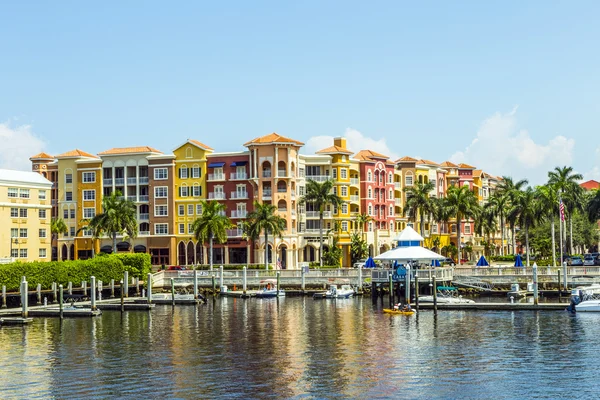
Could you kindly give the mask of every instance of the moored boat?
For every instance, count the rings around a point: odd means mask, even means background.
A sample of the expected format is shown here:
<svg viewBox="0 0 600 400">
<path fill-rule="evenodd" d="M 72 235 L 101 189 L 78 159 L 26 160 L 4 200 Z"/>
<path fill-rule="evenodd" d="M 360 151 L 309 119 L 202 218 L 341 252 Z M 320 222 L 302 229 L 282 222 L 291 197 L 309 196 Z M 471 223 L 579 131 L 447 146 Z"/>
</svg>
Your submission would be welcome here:
<svg viewBox="0 0 600 400">
<path fill-rule="evenodd" d="M 344 284 L 339 288 L 335 285 L 330 285 L 330 289 L 325 293 L 325 298 L 333 298 L 338 299 L 345 298 L 349 298 L 353 296 L 355 292 L 351 285 Z"/>
<path fill-rule="evenodd" d="M 465 299 L 461 296 L 458 295 L 458 291 L 456 287 L 442 286 L 438 286 L 437 300 L 436 300 L 438 304 L 471 304 L 476 302 L 470 299 Z M 419 302 L 424 303 L 433 303 L 434 299 L 432 295 L 428 295 L 426 296 L 419 296 Z"/>
<path fill-rule="evenodd" d="M 259 282 L 259 289 L 255 296 L 258 298 L 267 298 L 280 297 L 285 296 L 285 290 L 277 288 L 277 280 L 273 279 L 267 279 Z"/>
</svg>

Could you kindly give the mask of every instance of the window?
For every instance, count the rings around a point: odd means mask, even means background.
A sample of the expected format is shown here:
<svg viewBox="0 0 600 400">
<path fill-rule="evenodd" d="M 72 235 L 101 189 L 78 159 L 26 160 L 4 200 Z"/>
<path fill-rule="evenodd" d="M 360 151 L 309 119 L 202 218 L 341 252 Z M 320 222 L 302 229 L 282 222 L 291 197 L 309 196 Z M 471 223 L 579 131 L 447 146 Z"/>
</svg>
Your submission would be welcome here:
<svg viewBox="0 0 600 400">
<path fill-rule="evenodd" d="M 70 209 L 70 217 L 71 219 L 75 219 L 76 217 L 76 213 L 75 209 Z"/>
<path fill-rule="evenodd" d="M 370 233 L 371 232 L 373 231 L 373 222 L 369 222 L 368 228 Z"/>
<path fill-rule="evenodd" d="M 456 226 L 457 225 L 453 224 L 451 226 L 451 233 L 456 233 Z"/>
<path fill-rule="evenodd" d="M 342 214 L 347 214 L 348 212 L 348 204 L 344 203 L 343 205 L 342 203 Z"/>
<path fill-rule="evenodd" d="M 164 180 L 168 179 L 168 172 L 167 168 L 155 168 L 154 171 L 154 179 L 157 180 Z"/>
<path fill-rule="evenodd" d="M 8 188 L 8 197 L 11 198 L 17 198 L 18 196 L 18 189 L 16 188 Z"/>
<path fill-rule="evenodd" d="M 20 189 L 20 198 L 29 199 L 30 197 L 30 190 L 28 189 Z"/>
<path fill-rule="evenodd" d="M 157 198 L 167 198 L 168 196 L 168 187 L 166 186 L 159 186 L 154 188 L 154 197 Z"/>
<path fill-rule="evenodd" d="M 298 188 L 299 192 L 299 196 L 304 196 L 305 192 L 305 186 L 299 186 Z"/>
<path fill-rule="evenodd" d="M 179 168 L 179 178 L 182 179 L 187 179 L 188 177 L 188 168 L 186 167 L 181 167 L 183 168 Z"/>
<path fill-rule="evenodd" d="M 341 179 L 347 179 L 347 170 L 346 168 L 342 168 L 341 167 L 340 172 Z"/>
<path fill-rule="evenodd" d="M 183 186 L 179 188 L 179 196 L 182 197 L 188 197 L 189 193 L 189 189 L 188 186 Z"/>
<path fill-rule="evenodd" d="M 190 215 L 194 215 L 194 205 L 189 203 L 188 208 L 187 214 Z"/>
<path fill-rule="evenodd" d="M 18 249 L 13 248 L 11 251 L 11 257 L 14 258 L 18 258 Z"/>
<path fill-rule="evenodd" d="M 193 187 L 193 191 L 192 196 L 195 197 L 200 197 L 201 195 L 201 186 L 197 185 L 194 185 Z"/>
<path fill-rule="evenodd" d="M 389 208 L 389 216 L 393 216 L 394 212 L 393 213 L 393 208 L 391 205 Z"/>
<path fill-rule="evenodd" d="M 46 258 L 47 256 L 47 252 L 46 248 L 40 248 L 39 251 L 39 258 Z"/>
<path fill-rule="evenodd" d="M 19 257 L 22 258 L 27 258 L 28 256 L 28 249 L 24 248 L 26 249 L 19 249 Z"/>
<path fill-rule="evenodd" d="M 388 175 L 388 183 L 393 183 L 393 174 L 390 172 Z"/>
<path fill-rule="evenodd" d="M 39 238 L 45 238 L 47 237 L 47 233 L 46 229 L 42 228 L 40 228 L 39 231 Z"/>
<path fill-rule="evenodd" d="M 180 216 L 184 216 L 185 214 L 185 206 L 183 204 L 179 204 L 181 205 L 178 205 L 178 215 Z"/>
<path fill-rule="evenodd" d="M 369 205 L 368 208 L 368 215 L 373 215 L 373 212 L 372 205 Z"/>
<path fill-rule="evenodd" d="M 345 232 L 346 231 L 348 231 L 348 222 L 346 221 L 342 221 L 341 226 L 341 230 Z"/>
<path fill-rule="evenodd" d="M 85 208 L 83 209 L 84 219 L 90 219 L 94 217 L 95 217 L 95 208 Z"/>
<path fill-rule="evenodd" d="M 193 167 L 192 170 L 192 178 L 200 178 L 201 174 L 201 171 L 199 167 Z"/>
<path fill-rule="evenodd" d="M 156 205 L 155 208 L 155 216 L 168 216 L 168 206 L 166 205 Z"/>
<path fill-rule="evenodd" d="M 185 224 L 179 224 L 179 234 L 185 234 Z"/>
<path fill-rule="evenodd" d="M 19 212 L 18 208 L 11 208 L 11 218 L 18 218 L 19 214 Z"/>
<path fill-rule="evenodd" d="M 94 172 L 83 172 L 83 182 L 86 183 L 94 183 L 96 180 L 96 173 Z"/>
<path fill-rule="evenodd" d="M 464 227 L 464 233 L 467 234 L 471 234 L 471 228 L 470 224 L 465 224 Z"/>
<path fill-rule="evenodd" d="M 168 224 L 164 224 L 156 224 L 154 225 L 155 229 L 155 234 L 157 235 L 161 235 L 168 234 Z"/>
<path fill-rule="evenodd" d="M 411 173 L 410 175 L 406 175 L 405 180 L 405 186 L 413 186 L 413 177 Z"/>
<path fill-rule="evenodd" d="M 84 190 L 83 192 L 83 196 L 84 200 L 95 200 L 95 190 Z"/>
<path fill-rule="evenodd" d="M 368 198 L 371 199 L 372 199 L 372 190 L 369 186 L 368 191 Z"/>
<path fill-rule="evenodd" d="M 388 197 L 391 201 L 394 197 L 393 194 L 393 192 L 390 188 Z"/>
<path fill-rule="evenodd" d="M 337 168 L 333 168 L 332 171 L 332 177 L 334 180 L 337 179 Z"/>
<path fill-rule="evenodd" d="M 18 228 L 11 228 L 11 238 L 18 238 Z"/>
<path fill-rule="evenodd" d="M 72 196 L 72 192 L 68 191 L 70 192 L 66 192 L 65 196 L 65 200 L 68 201 L 72 201 L 73 197 Z"/>
<path fill-rule="evenodd" d="M 367 177 L 367 181 L 370 182 L 372 182 L 372 175 L 371 171 L 368 171 Z"/>
<path fill-rule="evenodd" d="M 22 218 L 27 218 L 28 216 L 28 209 L 24 208 L 20 208 L 22 209 L 19 209 L 19 217 Z"/>
<path fill-rule="evenodd" d="M 346 186 L 342 186 L 341 189 L 341 196 L 343 197 L 347 197 L 348 195 L 348 187 Z"/>
<path fill-rule="evenodd" d="M 303 168 L 299 168 L 299 177 L 305 177 L 305 169 Z"/>
<path fill-rule="evenodd" d="M 188 234 L 193 234 L 193 230 L 191 222 L 189 225 L 188 223 Z"/>
<path fill-rule="evenodd" d="M 68 184 L 72 184 L 72 174 L 68 173 L 70 174 L 65 174 L 65 183 Z"/>
<path fill-rule="evenodd" d="M 41 200 L 46 200 L 46 190 L 39 190 L 38 193 L 38 199 Z"/>
<path fill-rule="evenodd" d="M 201 204 L 197 204 L 196 207 L 196 215 L 198 215 L 198 216 L 202 215 L 202 206 Z"/>
<path fill-rule="evenodd" d="M 433 224 L 435 225 L 432 225 L 432 232 L 433 234 L 437 234 L 438 232 L 437 224 Z"/>
<path fill-rule="evenodd" d="M 75 237 L 76 236 L 76 232 L 75 227 L 70 227 L 70 235 L 71 237 Z"/>
<path fill-rule="evenodd" d="M 63 211 L 63 218 L 65 219 L 69 219 L 69 211 L 70 210 L 66 209 L 64 210 Z"/>
</svg>

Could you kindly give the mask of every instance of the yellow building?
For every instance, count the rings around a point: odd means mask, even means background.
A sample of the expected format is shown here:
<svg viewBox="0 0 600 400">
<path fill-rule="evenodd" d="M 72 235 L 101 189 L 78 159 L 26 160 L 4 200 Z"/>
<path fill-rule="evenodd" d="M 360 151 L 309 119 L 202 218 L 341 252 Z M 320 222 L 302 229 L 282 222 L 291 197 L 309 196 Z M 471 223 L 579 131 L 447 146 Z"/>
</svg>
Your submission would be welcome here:
<svg viewBox="0 0 600 400">
<path fill-rule="evenodd" d="M 38 173 L 8 170 L 0 170 L 0 260 L 7 263 L 14 260 L 25 261 L 50 261 L 51 253 L 51 233 L 50 228 L 51 214 L 51 203 L 50 194 L 52 186 L 51 182 Z"/>
<path fill-rule="evenodd" d="M 75 161 L 77 168 L 76 172 L 77 178 L 77 199 L 79 199 L 76 215 L 77 227 L 74 239 L 74 254 L 76 259 L 84 259 L 91 258 L 93 254 L 97 254 L 100 250 L 100 240 L 93 239 L 90 231 L 85 229 L 89 221 L 98 214 L 102 213 L 102 160 L 98 158 L 83 158 Z"/>
</svg>

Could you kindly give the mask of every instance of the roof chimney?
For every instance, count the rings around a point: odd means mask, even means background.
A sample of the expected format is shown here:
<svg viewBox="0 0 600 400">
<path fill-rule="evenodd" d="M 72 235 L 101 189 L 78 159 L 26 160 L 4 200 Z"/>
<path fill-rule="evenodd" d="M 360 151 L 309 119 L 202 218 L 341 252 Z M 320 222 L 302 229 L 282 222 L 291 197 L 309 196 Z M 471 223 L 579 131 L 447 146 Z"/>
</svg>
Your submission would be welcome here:
<svg viewBox="0 0 600 400">
<path fill-rule="evenodd" d="M 334 139 L 334 145 L 342 148 L 344 149 L 348 148 L 346 146 L 346 139 L 342 137 L 337 137 L 335 138 Z"/>
</svg>

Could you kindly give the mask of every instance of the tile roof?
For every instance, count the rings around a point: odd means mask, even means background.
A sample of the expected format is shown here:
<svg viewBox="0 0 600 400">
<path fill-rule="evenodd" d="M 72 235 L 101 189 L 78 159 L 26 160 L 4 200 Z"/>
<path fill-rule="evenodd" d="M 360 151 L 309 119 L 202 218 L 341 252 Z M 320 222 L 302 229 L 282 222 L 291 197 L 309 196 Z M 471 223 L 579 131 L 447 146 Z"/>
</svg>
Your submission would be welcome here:
<svg viewBox="0 0 600 400">
<path fill-rule="evenodd" d="M 581 187 L 586 190 L 600 189 L 600 182 L 594 180 L 590 180 L 580 184 Z"/>
<path fill-rule="evenodd" d="M 481 170 L 477 170 L 477 169 L 473 171 L 473 176 L 478 177 L 486 174 Z"/>
<path fill-rule="evenodd" d="M 353 154 L 353 152 L 345 148 L 338 146 L 334 145 L 327 148 L 317 151 L 316 154 L 333 154 L 337 153 L 344 154 Z"/>
<path fill-rule="evenodd" d="M 114 148 L 98 153 L 100 155 L 118 155 L 122 154 L 141 153 L 157 153 L 162 154 L 162 152 L 151 147 L 147 146 L 140 146 L 136 147 Z"/>
<path fill-rule="evenodd" d="M 456 168 L 459 166 L 451 162 L 447 161 L 444 162 L 439 165 L 443 167 L 451 167 Z"/>
<path fill-rule="evenodd" d="M 299 146 L 303 146 L 305 144 L 290 138 L 284 137 L 276 133 L 272 133 L 270 134 L 256 138 L 250 141 L 245 143 L 244 146 L 255 144 L 283 143 L 292 144 Z"/>
<path fill-rule="evenodd" d="M 44 152 L 42 152 L 30 157 L 30 160 L 41 159 L 54 159 L 54 157 Z"/>
<path fill-rule="evenodd" d="M 203 149 L 208 150 L 215 150 L 209 146 L 208 146 L 197 140 L 193 139 L 188 139 L 188 143 L 189 142 Z"/>
<path fill-rule="evenodd" d="M 417 161 L 418 164 L 430 165 L 435 166 L 439 166 L 439 164 L 430 160 L 422 159 Z"/>
<path fill-rule="evenodd" d="M 407 156 L 405 156 L 395 161 L 395 163 L 404 162 L 414 162 L 418 161 L 417 159 Z"/>
<path fill-rule="evenodd" d="M 78 149 L 75 149 L 55 156 L 55 158 L 63 158 L 76 157 L 80 157 L 99 158 L 96 156 Z"/>
<path fill-rule="evenodd" d="M 464 163 L 460 163 L 458 166 L 459 168 L 466 169 L 473 169 L 474 171 L 475 167 L 472 166 Z"/>
<path fill-rule="evenodd" d="M 359 160 L 370 161 L 374 159 L 388 159 L 389 157 L 385 155 L 375 152 L 371 150 L 362 150 L 360 151 L 354 155 L 354 158 Z"/>
<path fill-rule="evenodd" d="M 39 184 L 48 185 L 48 186 L 52 185 L 52 182 L 46 179 L 42 174 L 35 172 L 22 171 L 5 169 L 0 169 L 0 181 L 20 183 Z"/>
</svg>

